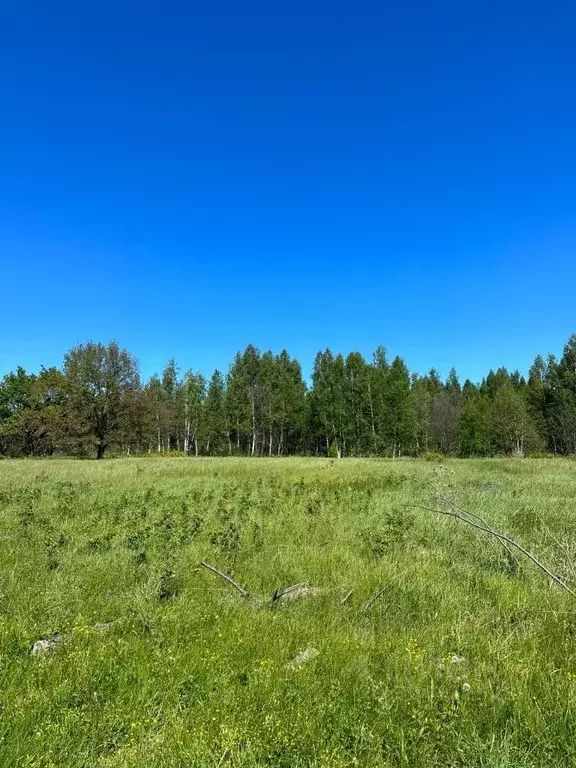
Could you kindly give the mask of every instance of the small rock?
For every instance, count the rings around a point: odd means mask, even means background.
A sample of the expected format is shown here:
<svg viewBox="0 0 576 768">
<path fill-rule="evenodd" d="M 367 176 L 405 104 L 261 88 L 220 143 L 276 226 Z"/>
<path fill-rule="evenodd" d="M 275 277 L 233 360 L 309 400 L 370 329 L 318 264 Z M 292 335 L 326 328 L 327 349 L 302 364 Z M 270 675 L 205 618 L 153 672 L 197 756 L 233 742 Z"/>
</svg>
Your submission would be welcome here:
<svg viewBox="0 0 576 768">
<path fill-rule="evenodd" d="M 94 626 L 94 630 L 98 632 L 106 632 L 110 630 L 114 625 L 114 621 L 109 621 L 111 622 L 106 622 L 96 623 Z"/>
<path fill-rule="evenodd" d="M 292 666 L 298 666 L 305 663 L 319 655 L 319 651 L 317 649 L 310 647 L 301 652 L 296 655 L 292 661 Z"/>
<path fill-rule="evenodd" d="M 46 638 L 42 638 L 36 641 L 31 652 L 32 655 L 40 655 L 57 650 L 61 645 L 65 637 L 60 633 L 56 633 Z"/>
<path fill-rule="evenodd" d="M 453 654 L 450 659 L 450 663 L 453 664 L 458 664 L 465 663 L 466 661 L 465 657 L 461 656 L 457 654 Z"/>
</svg>

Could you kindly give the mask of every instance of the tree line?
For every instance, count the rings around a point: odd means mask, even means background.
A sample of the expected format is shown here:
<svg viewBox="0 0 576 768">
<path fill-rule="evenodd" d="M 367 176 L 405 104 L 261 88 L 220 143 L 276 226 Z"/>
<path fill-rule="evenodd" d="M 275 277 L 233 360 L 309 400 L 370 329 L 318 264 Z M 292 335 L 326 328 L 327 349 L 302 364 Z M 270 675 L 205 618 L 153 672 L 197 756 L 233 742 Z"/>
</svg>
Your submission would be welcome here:
<svg viewBox="0 0 576 768">
<path fill-rule="evenodd" d="M 106 454 L 179 453 L 216 456 L 226 455 L 275 456 L 302 454 L 341 456 L 416 456 L 431 452 L 459 456 L 523 455 L 543 451 L 564 454 L 576 453 L 576 333 L 568 341 L 560 358 L 536 356 L 527 377 L 503 367 L 489 372 L 480 383 L 461 382 L 453 368 L 445 382 L 434 369 L 424 376 L 410 372 L 401 356 L 390 361 L 383 346 L 377 348 L 370 363 L 357 351 L 346 356 L 325 350 L 316 355 L 310 386 L 305 382 L 299 361 L 286 353 L 261 352 L 251 344 L 236 356 L 225 375 L 216 369 L 209 379 L 191 369 L 181 374 L 174 360 L 169 361 L 161 373 L 142 383 L 136 359 L 114 342 L 107 344 L 89 342 L 69 350 L 61 367 L 42 368 L 38 374 L 28 373 L 21 367 L 5 375 L 0 384 L 0 455 L 15 457 L 63 455 L 102 457 Z"/>
</svg>

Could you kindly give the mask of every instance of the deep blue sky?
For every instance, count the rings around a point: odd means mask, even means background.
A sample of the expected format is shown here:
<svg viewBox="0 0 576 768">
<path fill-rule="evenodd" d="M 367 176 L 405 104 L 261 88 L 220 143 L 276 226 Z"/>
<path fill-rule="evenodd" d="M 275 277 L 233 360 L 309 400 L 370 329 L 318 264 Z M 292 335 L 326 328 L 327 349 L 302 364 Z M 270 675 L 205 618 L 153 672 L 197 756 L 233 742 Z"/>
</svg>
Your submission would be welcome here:
<svg viewBox="0 0 576 768">
<path fill-rule="evenodd" d="M 479 378 L 492 365 L 526 369 L 536 353 L 559 352 L 576 325 L 576 4 L 569 2 L 274 3 L 110 2 L 68 4 L 9 0 L 0 8 L 0 374 L 21 364 L 30 369 L 61 363 L 64 352 L 79 341 L 116 339 L 136 355 L 146 376 L 174 356 L 183 368 L 224 370 L 235 352 L 249 343 L 298 355 L 307 373 L 318 348 L 370 353 L 380 342 L 421 373 L 435 364 L 444 376 L 453 363 L 463 377 Z"/>
</svg>

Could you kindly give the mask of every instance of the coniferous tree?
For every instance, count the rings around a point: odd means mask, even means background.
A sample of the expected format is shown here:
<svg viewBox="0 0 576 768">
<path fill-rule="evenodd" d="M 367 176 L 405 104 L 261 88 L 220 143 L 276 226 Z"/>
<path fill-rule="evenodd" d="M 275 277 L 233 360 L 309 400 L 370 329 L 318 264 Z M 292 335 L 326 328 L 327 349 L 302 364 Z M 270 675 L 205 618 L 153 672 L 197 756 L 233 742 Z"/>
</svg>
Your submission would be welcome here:
<svg viewBox="0 0 576 768">
<path fill-rule="evenodd" d="M 215 369 L 208 386 L 204 406 L 204 428 L 205 450 L 208 455 L 222 455 L 231 452 L 230 432 L 228 428 L 226 413 L 226 395 L 224 379 L 219 371 Z"/>
<path fill-rule="evenodd" d="M 369 395 L 370 427 L 372 435 L 373 450 L 376 455 L 384 453 L 386 449 L 385 440 L 387 413 L 386 393 L 389 369 L 389 365 L 384 347 L 380 345 L 374 352 L 372 365 L 369 372 Z"/>
<path fill-rule="evenodd" d="M 169 452 L 174 445 L 179 451 L 180 445 L 182 414 L 178 414 L 178 400 L 180 384 L 178 380 L 178 369 L 174 359 L 170 359 L 166 365 L 162 373 L 161 384 L 161 397 L 164 407 L 164 424 L 165 428 L 164 435 L 164 444 L 165 450 Z"/>
<path fill-rule="evenodd" d="M 391 365 L 387 375 L 385 395 L 386 410 L 385 441 L 393 457 L 400 456 L 409 450 L 413 433 L 414 416 L 413 405 L 411 398 L 410 376 L 405 362 L 398 355 Z"/>
<path fill-rule="evenodd" d="M 359 352 L 349 353 L 345 360 L 345 404 L 344 441 L 348 447 L 348 454 L 360 456 L 368 451 L 370 394 L 369 389 L 369 375 L 365 360 Z"/>
<path fill-rule="evenodd" d="M 542 356 L 538 355 L 535 359 L 529 371 L 526 393 L 526 404 L 542 445 L 549 446 L 549 437 L 547 423 L 546 365 Z"/>
<path fill-rule="evenodd" d="M 272 422 L 273 426 L 275 452 L 279 455 L 289 452 L 296 452 L 301 447 L 306 417 L 306 387 L 303 379 L 299 361 L 291 359 L 287 351 L 283 350 L 274 360 L 274 370 L 273 385 L 270 391 L 273 418 Z"/>
<path fill-rule="evenodd" d="M 570 337 L 564 348 L 562 357 L 557 367 L 557 387 L 555 405 L 555 426 L 558 440 L 564 453 L 576 453 L 576 333 Z"/>
<path fill-rule="evenodd" d="M 252 345 L 248 345 L 242 354 L 238 354 L 229 372 L 227 384 L 227 401 L 228 417 L 235 439 L 238 452 L 243 450 L 251 456 L 255 456 L 259 447 L 261 439 L 264 433 L 264 391 L 261 376 L 261 357 L 259 351 Z"/>
<path fill-rule="evenodd" d="M 319 439 L 319 449 L 328 454 L 333 443 L 336 451 L 340 456 L 341 447 L 338 443 L 337 419 L 335 410 L 336 390 L 334 378 L 335 370 L 334 356 L 328 348 L 323 352 L 318 352 L 315 359 L 312 379 L 313 383 L 311 408 L 316 434 Z"/>
<path fill-rule="evenodd" d="M 66 454 L 86 454 L 93 450 L 100 459 L 106 451 L 132 452 L 182 450 L 191 455 L 243 453 L 254 456 L 291 454 L 306 451 L 336 456 L 420 454 L 431 449 L 459 456 L 517 453 L 522 455 L 545 447 L 559 454 L 576 453 L 576 335 L 569 339 L 558 362 L 554 356 L 536 357 L 526 380 L 520 372 L 502 368 L 489 372 L 478 387 L 467 380 L 462 388 L 453 369 L 444 385 L 435 370 L 424 376 L 411 375 L 401 357 L 389 365 L 383 346 L 375 351 L 371 365 L 356 351 L 345 356 L 326 350 L 317 354 L 309 393 L 298 361 L 283 353 L 260 352 L 250 345 L 235 357 L 225 381 L 216 371 L 207 388 L 203 375 L 189 371 L 180 380 L 175 362 L 171 359 L 159 376 L 153 376 L 141 389 L 136 362 L 116 345 L 86 344 L 71 350 L 66 357 L 63 370 L 42 369 L 39 374 L 29 374 L 20 368 L 0 381 L 0 452 L 10 456 Z"/>
</svg>

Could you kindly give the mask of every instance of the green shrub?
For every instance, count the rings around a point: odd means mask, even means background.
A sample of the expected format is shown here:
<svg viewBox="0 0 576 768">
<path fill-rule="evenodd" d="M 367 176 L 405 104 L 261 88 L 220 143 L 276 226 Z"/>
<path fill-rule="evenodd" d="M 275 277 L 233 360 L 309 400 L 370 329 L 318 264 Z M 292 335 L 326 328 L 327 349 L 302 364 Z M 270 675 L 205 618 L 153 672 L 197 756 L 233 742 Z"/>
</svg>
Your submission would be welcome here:
<svg viewBox="0 0 576 768">
<path fill-rule="evenodd" d="M 330 444 L 329 448 L 328 453 L 329 458 L 333 459 L 340 458 L 340 451 L 339 446 L 336 440 L 333 440 Z"/>
<path fill-rule="evenodd" d="M 423 456 L 425 461 L 434 462 L 440 463 L 446 461 L 446 456 L 439 452 L 426 452 Z"/>
</svg>

